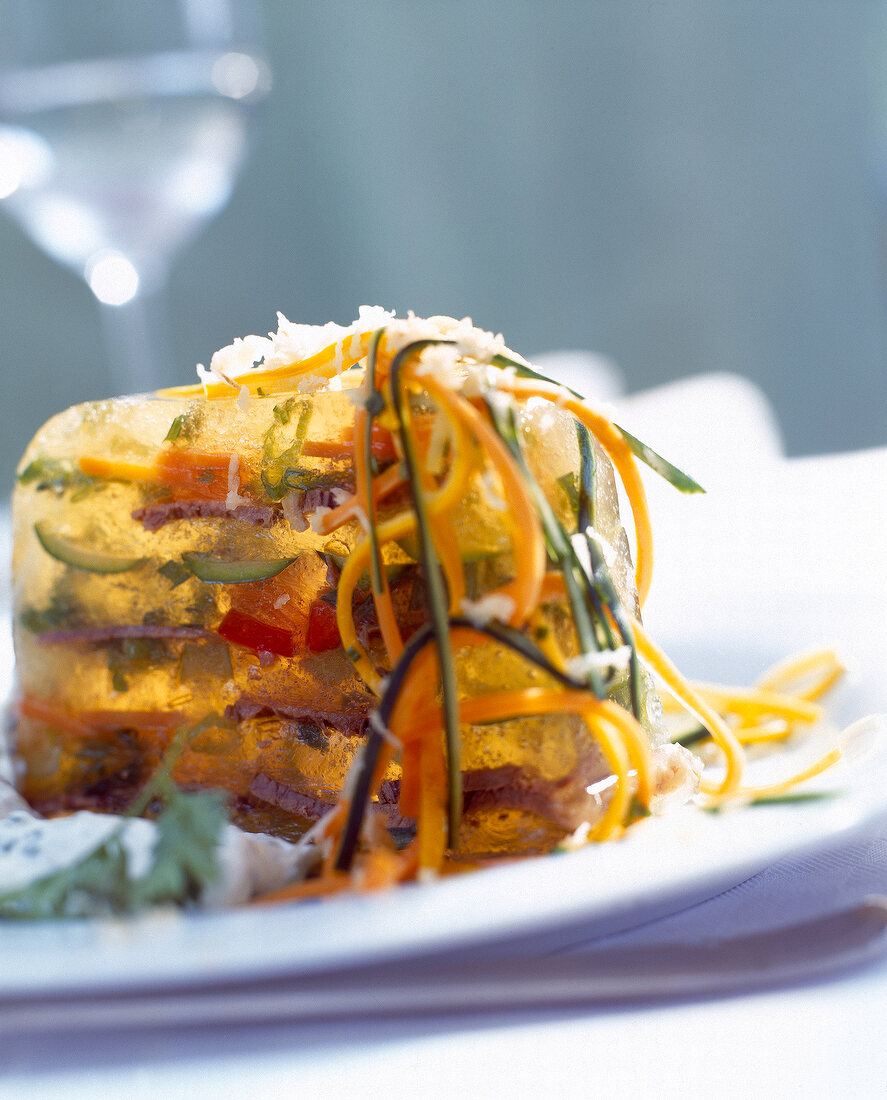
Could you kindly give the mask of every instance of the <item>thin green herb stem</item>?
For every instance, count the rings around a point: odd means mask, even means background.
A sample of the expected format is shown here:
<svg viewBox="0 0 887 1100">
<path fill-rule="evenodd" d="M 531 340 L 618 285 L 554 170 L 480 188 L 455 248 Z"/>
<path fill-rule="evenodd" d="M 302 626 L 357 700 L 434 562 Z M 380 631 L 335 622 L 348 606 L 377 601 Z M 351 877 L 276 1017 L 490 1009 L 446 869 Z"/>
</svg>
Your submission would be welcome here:
<svg viewBox="0 0 887 1100">
<path fill-rule="evenodd" d="M 364 436 L 362 442 L 364 453 L 365 468 L 369 474 L 372 468 L 372 428 L 380 403 L 384 406 L 380 392 L 375 385 L 376 360 L 378 345 L 385 328 L 380 328 L 373 333 L 368 348 L 365 382 L 366 396 L 366 418 Z M 386 587 L 378 537 L 375 500 L 373 495 L 371 479 L 368 475 L 365 506 L 368 522 L 368 534 L 370 553 L 370 575 L 372 591 L 376 595 L 383 595 Z"/>
<path fill-rule="evenodd" d="M 563 577 L 573 616 L 573 620 L 580 652 L 589 653 L 602 650 L 593 618 L 586 599 L 592 589 L 570 540 L 528 466 L 520 441 L 514 403 L 510 401 L 507 416 L 498 408 L 488 393 L 485 399 L 493 425 L 515 458 L 526 481 L 538 513 L 550 555 Z M 591 668 L 588 672 L 588 684 L 599 698 L 604 698 L 606 693 L 601 676 L 597 669 Z"/>
<path fill-rule="evenodd" d="M 577 421 L 576 428 L 580 457 L 578 528 L 585 536 L 592 573 L 591 580 L 600 598 L 612 614 L 623 643 L 630 647 L 629 671 L 630 698 L 634 715 L 640 722 L 642 713 L 642 684 L 640 662 L 630 622 L 610 576 L 602 550 L 594 534 L 594 465 L 593 448 L 590 433 L 585 425 Z"/>
<path fill-rule="evenodd" d="M 354 778 L 348 814 L 335 864 L 338 870 L 347 871 L 351 865 L 370 793 L 370 786 L 380 750 L 396 704 L 411 666 L 420 653 L 429 645 L 435 642 L 434 626 L 429 622 L 419 629 L 406 643 L 400 658 L 387 678 L 366 743 L 355 765 L 358 771 Z M 461 616 L 448 618 L 448 629 L 465 628 L 486 636 L 521 656 L 563 686 L 571 690 L 590 691 L 587 682 L 572 676 L 558 668 L 530 639 L 510 626 L 493 622 L 481 625 Z"/>
<path fill-rule="evenodd" d="M 371 794 L 372 779 L 377 765 L 384 737 L 376 726 L 371 724 L 366 741 L 354 765 L 357 770 L 349 792 L 350 802 L 338 850 L 334 862 L 335 870 L 348 871 L 352 865 L 363 821 Z"/>
<path fill-rule="evenodd" d="M 681 492 L 688 494 L 705 492 L 701 485 L 619 425 L 614 424 L 634 455 Z M 514 370 L 517 376 L 548 384 L 558 386 L 580 401 L 586 400 L 576 391 L 541 374 L 525 364 L 502 354 L 497 354 L 490 360 L 493 366 Z"/>
<path fill-rule="evenodd" d="M 455 666 L 449 636 L 447 591 L 440 563 L 434 544 L 426 508 L 418 458 L 408 422 L 409 410 L 404 408 L 404 389 L 400 376 L 406 364 L 426 347 L 453 342 L 434 339 L 423 339 L 407 345 L 396 354 L 391 364 L 390 379 L 392 401 L 398 422 L 416 519 L 421 561 L 425 575 L 429 614 L 435 637 L 441 686 L 444 717 L 448 782 L 448 841 L 451 848 L 457 845 L 462 806 L 461 745 Z"/>
</svg>

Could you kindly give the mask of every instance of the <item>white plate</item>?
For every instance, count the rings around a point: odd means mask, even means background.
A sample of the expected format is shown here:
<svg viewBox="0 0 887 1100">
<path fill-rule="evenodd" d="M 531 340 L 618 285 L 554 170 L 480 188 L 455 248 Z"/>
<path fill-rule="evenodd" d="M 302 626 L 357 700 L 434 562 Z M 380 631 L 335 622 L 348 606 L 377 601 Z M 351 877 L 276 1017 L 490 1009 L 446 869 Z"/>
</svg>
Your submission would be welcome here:
<svg viewBox="0 0 887 1100">
<path fill-rule="evenodd" d="M 736 883 L 780 857 L 815 847 L 838 845 L 882 818 L 887 780 L 887 739 L 883 727 L 858 740 L 850 758 L 816 783 L 837 793 L 829 800 L 714 815 L 684 810 L 665 820 L 645 822 L 620 843 L 591 847 L 567 856 L 524 862 L 379 896 L 335 898 L 321 903 L 184 916 L 159 913 L 136 920 L 4 925 L 0 931 L 0 998 L 211 983 L 266 976 L 292 976 L 531 935 L 585 938 L 627 927 L 694 903 Z M 887 454 L 779 464 L 768 471 L 767 486 L 781 530 L 764 553 L 748 516 L 760 506 L 737 490 L 732 510 L 699 510 L 697 521 L 682 520 L 683 552 L 664 551 L 658 583 L 672 596 L 651 605 L 649 623 L 688 675 L 748 681 L 772 661 L 794 649 L 835 643 L 846 654 L 852 671 L 831 705 L 836 725 L 887 709 L 883 672 L 887 665 L 887 594 L 878 569 L 838 560 L 860 501 L 859 473 L 870 474 L 869 491 L 879 498 Z M 867 512 L 866 549 L 887 562 L 879 509 Z M 854 503 L 838 492 L 823 503 L 823 486 L 844 484 L 851 466 L 856 488 Z M 791 527 L 779 500 L 789 489 L 798 513 Z"/>
</svg>

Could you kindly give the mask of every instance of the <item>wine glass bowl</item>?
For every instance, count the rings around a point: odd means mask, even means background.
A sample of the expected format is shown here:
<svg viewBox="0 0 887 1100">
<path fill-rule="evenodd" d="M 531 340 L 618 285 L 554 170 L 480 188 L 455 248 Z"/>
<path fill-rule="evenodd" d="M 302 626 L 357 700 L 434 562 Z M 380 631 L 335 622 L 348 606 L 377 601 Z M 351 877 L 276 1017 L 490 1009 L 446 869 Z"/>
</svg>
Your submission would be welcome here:
<svg viewBox="0 0 887 1100">
<path fill-rule="evenodd" d="M 0 58 L 0 205 L 46 253 L 83 276 L 102 306 L 111 356 L 111 380 L 118 389 L 151 389 L 162 380 L 161 357 L 168 355 L 162 304 L 172 260 L 200 228 L 226 205 L 246 155 L 257 108 L 271 85 L 250 4 L 225 0 L 161 0 L 145 7 L 137 0 L 117 0 L 114 6 L 98 5 L 91 40 L 71 36 L 64 53 L 56 34 L 39 35 L 62 5 L 44 0 L 6 0 L 6 9 L 28 8 L 27 14 L 5 22 L 3 54 Z M 120 17 L 130 7 L 141 12 L 131 25 Z"/>
</svg>

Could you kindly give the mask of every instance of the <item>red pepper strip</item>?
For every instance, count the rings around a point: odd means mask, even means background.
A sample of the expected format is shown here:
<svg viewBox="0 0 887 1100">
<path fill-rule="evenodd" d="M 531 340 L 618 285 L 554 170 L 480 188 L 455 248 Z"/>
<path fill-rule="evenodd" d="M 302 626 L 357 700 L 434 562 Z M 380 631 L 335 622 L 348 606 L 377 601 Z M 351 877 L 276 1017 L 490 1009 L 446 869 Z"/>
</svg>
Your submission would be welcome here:
<svg viewBox="0 0 887 1100">
<path fill-rule="evenodd" d="M 227 641 L 258 652 L 263 651 L 290 658 L 294 655 L 294 637 L 290 631 L 263 622 L 232 608 L 224 617 L 218 628 L 218 634 Z"/>
<path fill-rule="evenodd" d="M 323 600 L 316 600 L 311 605 L 309 611 L 307 637 L 308 649 L 313 653 L 325 652 L 340 647 L 342 643 L 336 620 L 336 610 L 333 605 Z"/>
</svg>

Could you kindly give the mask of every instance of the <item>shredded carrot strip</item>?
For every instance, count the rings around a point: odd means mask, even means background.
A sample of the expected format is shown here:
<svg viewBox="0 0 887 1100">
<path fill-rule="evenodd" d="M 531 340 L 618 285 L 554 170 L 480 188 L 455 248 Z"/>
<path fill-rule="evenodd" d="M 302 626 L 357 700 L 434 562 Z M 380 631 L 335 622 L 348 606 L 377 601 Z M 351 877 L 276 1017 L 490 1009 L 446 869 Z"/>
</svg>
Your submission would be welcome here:
<svg viewBox="0 0 887 1100">
<path fill-rule="evenodd" d="M 735 734 L 721 717 L 705 701 L 682 676 L 669 659 L 653 644 L 640 624 L 634 620 L 633 627 L 638 651 L 654 673 L 663 681 L 668 689 L 701 724 L 708 730 L 726 757 L 726 769 L 722 782 L 713 788 L 703 780 L 702 789 L 705 793 L 713 793 L 723 796 L 734 794 L 740 785 L 744 766 L 744 753 L 741 745 Z"/>
<path fill-rule="evenodd" d="M 765 785 L 742 787 L 733 793 L 733 797 L 739 800 L 746 798 L 753 800 L 781 796 L 804 782 L 821 774 L 836 764 L 842 757 L 841 748 L 835 747 L 812 764 L 784 780 Z M 707 801 L 705 805 L 712 806 L 723 804 L 727 798 L 715 796 Z"/>
<path fill-rule="evenodd" d="M 785 692 L 808 701 L 815 701 L 828 691 L 846 671 L 834 650 L 822 650 L 802 655 L 777 664 L 761 677 L 757 683 L 759 689 Z M 798 685 L 812 678 L 812 681 L 802 688 Z"/>
<path fill-rule="evenodd" d="M 465 594 L 465 586 L 463 564 L 458 544 L 450 522 L 450 517 L 442 512 L 439 502 L 434 499 L 434 479 L 424 463 L 421 463 L 419 472 L 424 496 L 428 505 L 428 517 L 433 536 L 435 550 L 439 558 L 447 583 L 450 599 L 450 613 L 456 613 Z M 404 431 L 412 432 L 413 420 L 407 402 L 403 411 L 405 419 Z"/>
<path fill-rule="evenodd" d="M 447 848 L 448 788 L 447 771 L 442 738 L 438 732 L 437 738 L 424 738 L 420 745 L 419 812 L 417 817 L 418 861 L 420 872 L 437 871 L 443 864 Z"/>
<path fill-rule="evenodd" d="M 396 618 L 387 577 L 383 564 L 380 559 L 379 580 L 382 590 L 377 592 L 375 584 L 371 584 L 371 593 L 383 642 L 387 651 L 389 664 L 393 665 L 403 650 L 403 642 Z M 354 453 L 355 495 L 363 502 L 368 514 L 373 510 L 373 499 L 370 481 L 370 475 L 362 442 L 368 423 L 368 414 L 365 407 L 358 405 L 355 410 L 354 419 L 354 436 L 355 442 Z"/>
<path fill-rule="evenodd" d="M 419 811 L 420 770 L 421 744 L 418 740 L 402 747 L 400 789 L 398 803 L 399 810 L 404 817 L 416 818 Z"/>
<path fill-rule="evenodd" d="M 357 886 L 361 891 L 370 892 L 388 889 L 415 875 L 419 864 L 418 847 L 413 843 L 400 853 L 385 847 L 376 847 L 370 850 L 359 865 L 358 872 L 355 876 Z"/>
<path fill-rule="evenodd" d="M 511 625 L 520 626 L 530 618 L 538 604 L 546 566 L 545 546 L 539 519 L 521 473 L 507 447 L 485 417 L 459 394 L 427 376 L 422 376 L 423 385 L 439 404 L 451 410 L 477 439 L 491 460 L 503 486 L 505 497 L 509 501 L 515 564 L 517 575 L 515 580 L 499 590 L 515 599 L 515 607 L 510 619 Z"/>
<path fill-rule="evenodd" d="M 651 521 L 644 488 L 633 454 L 621 433 L 609 419 L 586 403 L 575 398 L 565 389 L 556 385 L 520 379 L 501 382 L 501 389 L 527 399 L 533 396 L 546 398 L 569 411 L 593 433 L 609 456 L 623 483 L 633 516 L 636 540 L 636 585 L 641 606 L 643 606 L 650 588 L 653 568 L 653 539 Z"/>
<path fill-rule="evenodd" d="M 354 590 L 369 561 L 370 546 L 368 538 L 364 537 L 357 543 L 345 562 L 340 575 L 337 589 L 336 612 L 337 624 L 343 646 L 357 654 L 354 664 L 355 669 L 368 686 L 378 694 L 380 678 L 357 636 L 352 609 L 352 599 Z M 402 513 L 380 524 L 377 529 L 377 537 L 380 546 L 387 542 L 403 538 L 414 530 L 416 521 L 413 513 Z"/>
<path fill-rule="evenodd" d="M 357 515 L 364 506 L 356 493 L 339 505 L 315 520 L 315 528 L 318 534 L 324 535 L 332 532 Z M 405 483 L 406 479 L 402 466 L 393 464 L 371 481 L 374 500 L 378 502 L 393 492 Z"/>
<path fill-rule="evenodd" d="M 327 872 L 319 877 L 304 880 L 261 895 L 250 903 L 256 905 L 272 904 L 326 897 L 347 890 L 351 884 L 350 876 L 344 872 Z"/>
<path fill-rule="evenodd" d="M 784 718 L 796 722 L 813 723 L 821 718 L 822 708 L 804 699 L 772 691 L 721 686 L 693 681 L 693 688 L 710 706 L 722 714 L 727 713 L 750 719 L 772 716 Z"/>
</svg>

